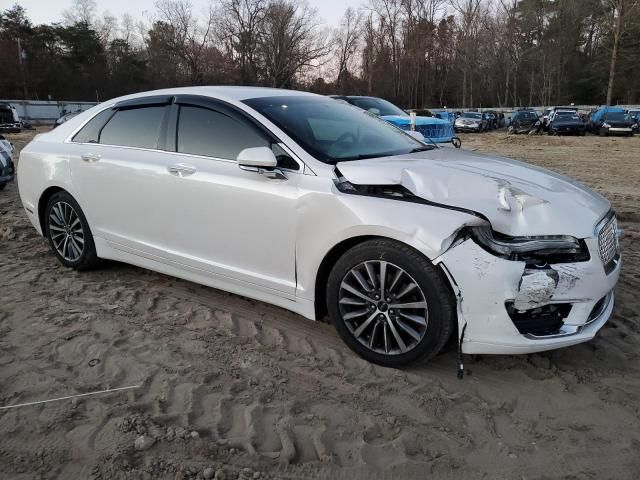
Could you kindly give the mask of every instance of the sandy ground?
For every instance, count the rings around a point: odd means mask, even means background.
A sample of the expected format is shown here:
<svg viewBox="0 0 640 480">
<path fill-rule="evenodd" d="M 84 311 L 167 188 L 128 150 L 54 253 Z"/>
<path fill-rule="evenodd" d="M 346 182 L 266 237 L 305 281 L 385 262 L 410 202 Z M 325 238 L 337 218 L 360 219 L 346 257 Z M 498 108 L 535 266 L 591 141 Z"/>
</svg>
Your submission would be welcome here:
<svg viewBox="0 0 640 480">
<path fill-rule="evenodd" d="M 515 136 L 493 133 L 464 136 L 464 147 L 507 155 L 572 175 L 606 195 L 618 211 L 627 235 L 622 243 L 624 263 L 614 315 L 593 342 L 553 352 L 526 356 L 466 356 L 468 374 L 462 382 L 456 378 L 454 351 L 446 351 L 430 363 L 403 370 L 383 369 L 360 360 L 341 343 L 331 326 L 313 322 L 268 305 L 126 265 L 111 264 L 98 271 L 78 273 L 62 268 L 23 215 L 15 183 L 0 193 L 0 406 L 136 385 L 138 389 L 0 411 L 0 478 L 37 478 L 227 478 L 345 478 L 632 479 L 640 477 L 640 244 L 640 138 L 562 138 Z M 30 135 L 9 136 L 20 148 Z"/>
</svg>

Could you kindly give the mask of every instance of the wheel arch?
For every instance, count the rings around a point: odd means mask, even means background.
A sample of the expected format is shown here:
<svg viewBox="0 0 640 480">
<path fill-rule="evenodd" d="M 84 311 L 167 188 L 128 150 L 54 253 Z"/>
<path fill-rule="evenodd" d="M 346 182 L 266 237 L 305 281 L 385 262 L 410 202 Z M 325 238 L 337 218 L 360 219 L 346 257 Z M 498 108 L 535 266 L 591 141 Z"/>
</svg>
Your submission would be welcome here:
<svg viewBox="0 0 640 480">
<path fill-rule="evenodd" d="M 45 215 L 45 211 L 47 204 L 49 200 L 54 194 L 62 191 L 67 193 L 72 196 L 70 192 L 61 187 L 57 186 L 50 186 L 44 190 L 40 197 L 38 201 L 37 209 L 39 224 L 41 229 L 42 235 L 46 237 Z"/>
<path fill-rule="evenodd" d="M 340 257 L 346 252 L 352 248 L 360 244 L 370 240 L 386 240 L 405 245 L 422 256 L 430 262 L 433 262 L 426 254 L 409 243 L 390 236 L 373 235 L 358 235 L 344 239 L 333 246 L 324 256 L 316 273 L 314 288 L 314 298 L 315 320 L 322 321 L 328 313 L 326 303 L 326 286 L 331 270 Z M 444 283 L 454 299 L 456 298 L 451 285 L 450 280 L 442 270 L 436 266 L 436 269 L 441 276 Z"/>
</svg>

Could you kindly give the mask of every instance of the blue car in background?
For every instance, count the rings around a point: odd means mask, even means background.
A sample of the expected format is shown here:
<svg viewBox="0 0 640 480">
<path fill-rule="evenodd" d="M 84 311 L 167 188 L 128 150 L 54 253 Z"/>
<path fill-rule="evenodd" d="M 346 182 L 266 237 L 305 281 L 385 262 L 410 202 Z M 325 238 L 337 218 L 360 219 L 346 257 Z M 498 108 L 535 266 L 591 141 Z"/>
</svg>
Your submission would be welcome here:
<svg viewBox="0 0 640 480">
<path fill-rule="evenodd" d="M 594 134 L 598 134 L 602 136 L 615 135 L 624 135 L 629 136 L 633 135 L 633 122 L 630 116 L 624 108 L 609 106 L 603 106 L 591 114 L 589 123 L 590 129 Z"/>
<path fill-rule="evenodd" d="M 382 119 L 404 130 L 411 130 L 412 117 L 407 113 L 392 103 L 378 97 L 360 96 L 353 96 L 331 95 L 331 98 L 344 101 L 357 107 L 381 117 Z M 458 148 L 460 147 L 461 143 L 459 138 L 455 136 L 453 125 L 450 121 L 433 117 L 415 116 L 413 120 L 414 124 L 414 130 L 422 134 L 427 139 L 434 143 L 451 144 Z"/>
</svg>

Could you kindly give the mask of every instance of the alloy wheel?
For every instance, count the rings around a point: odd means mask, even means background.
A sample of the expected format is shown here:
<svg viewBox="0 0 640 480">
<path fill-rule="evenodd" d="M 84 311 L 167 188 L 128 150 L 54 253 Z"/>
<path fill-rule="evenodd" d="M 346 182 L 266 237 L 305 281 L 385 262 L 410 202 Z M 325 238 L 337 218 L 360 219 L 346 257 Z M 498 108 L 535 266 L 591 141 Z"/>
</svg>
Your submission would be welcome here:
<svg viewBox="0 0 640 480">
<path fill-rule="evenodd" d="M 417 346 L 425 336 L 428 323 L 428 305 L 422 289 L 412 276 L 396 265 L 387 261 L 377 260 L 363 262 L 349 270 L 342 280 L 339 292 L 339 310 L 346 326 L 355 339 L 370 350 L 383 355 L 397 355 L 407 353 Z"/>
<path fill-rule="evenodd" d="M 49 212 L 49 234 L 55 249 L 61 257 L 70 262 L 75 262 L 79 260 L 84 250 L 85 237 L 82 223 L 79 216 L 73 207 L 68 202 L 60 201 L 53 204 Z"/>
</svg>

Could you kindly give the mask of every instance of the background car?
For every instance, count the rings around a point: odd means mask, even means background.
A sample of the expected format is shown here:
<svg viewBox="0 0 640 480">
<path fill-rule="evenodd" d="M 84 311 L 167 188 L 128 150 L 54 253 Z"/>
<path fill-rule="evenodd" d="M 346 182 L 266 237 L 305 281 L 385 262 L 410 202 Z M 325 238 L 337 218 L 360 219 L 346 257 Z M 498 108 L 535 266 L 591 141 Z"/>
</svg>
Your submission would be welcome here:
<svg viewBox="0 0 640 480">
<path fill-rule="evenodd" d="M 77 111 L 65 113 L 58 118 L 54 123 L 53 129 L 54 128 L 62 124 L 81 113 L 82 113 L 82 110 L 77 110 Z"/>
<path fill-rule="evenodd" d="M 602 136 L 615 135 L 633 136 L 633 131 L 632 127 L 633 123 L 629 114 L 625 111 L 621 109 L 609 109 L 599 115 L 594 120 L 592 117 L 592 132 Z"/>
<path fill-rule="evenodd" d="M 585 122 L 581 119 L 576 110 L 554 110 L 549 114 L 548 133 L 550 135 L 574 134 L 581 135 L 585 135 L 586 129 Z"/>
<path fill-rule="evenodd" d="M 487 119 L 484 114 L 477 112 L 463 112 L 455 121 L 454 126 L 456 132 L 482 132 L 488 129 Z"/>
<path fill-rule="evenodd" d="M 0 135 L 0 190 L 4 189 L 6 185 L 14 179 L 15 168 L 12 159 L 14 148 L 13 146 L 4 136 Z"/>
<path fill-rule="evenodd" d="M 15 108 L 7 103 L 0 103 L 0 132 L 12 133 L 16 133 L 20 132 L 22 128 L 22 124 Z"/>
<path fill-rule="evenodd" d="M 640 109 L 630 109 L 628 112 L 631 118 L 632 122 L 632 128 L 635 134 L 636 133 L 640 133 Z"/>
<path fill-rule="evenodd" d="M 329 97 L 339 100 L 344 101 L 361 109 L 380 117 L 386 121 L 404 130 L 411 130 L 412 126 L 412 121 L 411 116 L 397 106 L 386 100 L 377 97 L 361 96 L 345 96 L 333 95 Z M 445 145 L 447 144 L 459 147 L 460 143 L 459 139 L 455 138 L 455 133 L 450 122 L 436 117 L 429 117 L 415 116 L 413 122 L 413 128 L 431 142 Z"/>
<path fill-rule="evenodd" d="M 526 133 L 530 131 L 539 120 L 538 115 L 534 111 L 528 110 L 522 110 L 518 111 L 515 111 L 512 115 L 510 124 L 508 128 L 508 133 Z"/>
</svg>

